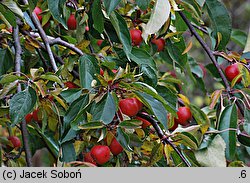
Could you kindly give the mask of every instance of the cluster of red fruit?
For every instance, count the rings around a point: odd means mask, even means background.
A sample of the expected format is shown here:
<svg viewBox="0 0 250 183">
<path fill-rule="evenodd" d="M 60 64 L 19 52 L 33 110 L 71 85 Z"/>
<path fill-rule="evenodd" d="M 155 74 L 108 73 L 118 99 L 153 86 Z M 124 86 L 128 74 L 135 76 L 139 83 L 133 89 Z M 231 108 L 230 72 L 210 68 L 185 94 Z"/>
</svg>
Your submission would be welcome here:
<svg viewBox="0 0 250 183">
<path fill-rule="evenodd" d="M 35 122 L 36 120 L 37 122 L 40 123 L 42 122 L 41 118 L 40 120 L 38 116 L 39 110 L 40 109 L 35 109 L 33 112 L 26 115 L 25 118 L 27 124 L 31 122 L 33 118 Z"/>
<path fill-rule="evenodd" d="M 137 46 L 140 45 L 143 40 L 142 35 L 142 34 L 141 30 L 137 29 L 132 29 L 130 30 L 130 34 L 132 41 L 133 45 Z M 165 40 L 162 38 L 158 38 L 160 39 L 153 38 L 151 42 L 152 43 L 156 45 L 157 47 L 157 51 L 159 52 L 163 50 L 165 46 Z"/>
<path fill-rule="evenodd" d="M 123 151 L 123 147 L 120 144 L 116 139 L 117 138 L 113 138 L 109 146 L 105 145 L 97 145 L 93 146 L 90 152 L 89 152 L 84 155 L 84 161 L 87 162 L 91 163 L 95 165 L 102 165 L 109 161 L 110 159 L 110 151 L 113 155 L 117 155 L 119 154 Z"/>
</svg>

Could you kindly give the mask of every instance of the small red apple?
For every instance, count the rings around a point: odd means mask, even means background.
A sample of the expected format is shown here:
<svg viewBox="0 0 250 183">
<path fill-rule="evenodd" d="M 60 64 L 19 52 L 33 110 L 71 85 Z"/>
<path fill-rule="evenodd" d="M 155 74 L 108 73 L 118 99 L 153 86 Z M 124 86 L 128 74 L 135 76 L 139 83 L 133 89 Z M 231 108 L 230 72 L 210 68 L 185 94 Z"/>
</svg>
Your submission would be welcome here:
<svg viewBox="0 0 250 183">
<path fill-rule="evenodd" d="M 34 114 L 30 113 L 26 115 L 25 118 L 27 124 L 31 122 L 33 118 L 33 115 Z"/>
<path fill-rule="evenodd" d="M 39 14 L 42 13 L 42 9 L 38 7 L 35 7 L 35 9 L 33 11 L 36 15 L 40 22 L 41 20 L 42 22 L 42 16 Z"/>
<path fill-rule="evenodd" d="M 14 148 L 18 148 L 21 147 L 21 143 L 20 139 L 16 136 L 9 136 L 8 139 L 12 144 Z"/>
<path fill-rule="evenodd" d="M 100 45 L 102 44 L 104 40 L 98 40 L 97 43 L 98 46 L 102 46 Z"/>
<path fill-rule="evenodd" d="M 139 120 L 143 122 L 142 127 L 144 129 L 146 129 L 149 125 L 150 127 L 151 123 L 145 119 L 142 118 L 137 116 L 135 119 Z"/>
<path fill-rule="evenodd" d="M 87 162 L 91 163 L 95 165 L 97 165 L 92 156 L 91 157 L 91 152 L 89 152 L 85 154 L 84 157 L 84 161 Z"/>
<path fill-rule="evenodd" d="M 141 37 L 142 33 L 139 29 L 131 29 L 130 32 L 131 39 L 133 44 L 136 46 L 140 45 L 143 40 L 142 35 Z"/>
<path fill-rule="evenodd" d="M 114 137 L 111 142 L 110 147 L 109 145 L 110 151 L 111 151 L 113 155 L 117 155 L 121 153 L 123 150 L 123 148 L 120 144 L 116 139 L 115 137 Z"/>
<path fill-rule="evenodd" d="M 163 38 L 159 38 L 159 39 L 154 38 L 154 40 L 153 38 L 151 42 L 157 46 L 157 51 L 159 52 L 163 50 L 164 50 L 165 44 L 165 40 Z"/>
<path fill-rule="evenodd" d="M 188 121 L 192 118 L 192 114 L 191 113 L 190 108 L 186 107 L 179 107 L 177 113 L 178 118 L 173 119 L 177 122 L 175 123 L 177 123 L 184 126 L 188 124 Z"/>
<path fill-rule="evenodd" d="M 69 30 L 75 30 L 77 26 L 77 22 L 75 18 L 75 15 L 73 14 L 71 14 L 67 21 L 67 25 Z"/>
<path fill-rule="evenodd" d="M 127 99 L 123 99 L 119 101 L 119 106 L 123 114 L 124 114 L 131 117 L 134 116 L 141 110 L 142 106 L 141 102 L 136 98 L 125 98 Z"/>
<path fill-rule="evenodd" d="M 70 81 L 68 81 L 63 84 L 70 89 L 77 88 L 79 88 L 76 84 Z"/>
<path fill-rule="evenodd" d="M 93 146 L 90 152 L 91 152 L 91 155 L 96 163 L 100 165 L 102 165 L 109 161 L 110 157 L 110 150 L 108 146 L 102 145 L 96 145 L 94 146 Z"/>
<path fill-rule="evenodd" d="M 230 65 L 226 67 L 225 72 L 225 74 L 227 78 L 230 82 L 238 75 L 240 74 L 240 73 L 237 63 Z M 242 79 L 242 77 L 240 77 L 236 82 L 236 83 L 240 83 Z"/>
</svg>

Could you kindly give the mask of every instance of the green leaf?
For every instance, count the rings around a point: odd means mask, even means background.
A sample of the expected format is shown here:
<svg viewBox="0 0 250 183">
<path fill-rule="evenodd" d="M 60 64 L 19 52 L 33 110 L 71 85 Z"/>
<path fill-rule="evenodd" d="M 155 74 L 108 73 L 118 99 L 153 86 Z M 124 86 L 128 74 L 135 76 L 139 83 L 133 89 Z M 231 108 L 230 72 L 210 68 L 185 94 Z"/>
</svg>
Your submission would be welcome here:
<svg viewBox="0 0 250 183">
<path fill-rule="evenodd" d="M 7 8 L 1 4 L 0 5 L 0 13 L 1 17 L 3 20 L 7 25 L 9 24 L 14 27 L 16 27 L 16 18 L 13 12 L 11 11 Z M 7 20 L 7 24 L 6 22 Z"/>
<path fill-rule="evenodd" d="M 156 143 L 153 148 L 151 154 L 149 162 L 150 167 L 151 166 L 158 162 L 162 157 L 163 155 L 163 144 L 161 143 Z"/>
<path fill-rule="evenodd" d="M 23 18 L 23 13 L 21 9 L 20 9 L 15 1 L 11 0 L 5 0 L 0 2 L 2 3 L 1 4 L 5 5 L 5 6 L 9 8 L 7 9 L 10 9 L 13 13 L 17 15 L 21 18 Z"/>
<path fill-rule="evenodd" d="M 65 19 L 62 18 L 63 12 L 63 8 L 62 8 L 66 1 L 67 0 L 49 0 L 47 1 L 48 3 L 48 7 L 54 19 L 55 19 L 64 26 L 64 28 L 68 29 L 67 28 L 67 25 Z"/>
<path fill-rule="evenodd" d="M 246 146 L 250 147 L 250 135 L 245 134 L 243 133 L 239 133 L 241 134 L 237 134 L 238 141 L 242 144 Z"/>
<path fill-rule="evenodd" d="M 197 123 L 197 124 L 201 125 L 201 130 L 203 134 L 206 133 L 206 132 L 208 129 L 210 125 L 210 122 L 207 116 L 201 109 L 196 106 L 192 104 L 190 106 L 192 114 L 192 115 L 196 121 Z"/>
<path fill-rule="evenodd" d="M 71 141 L 70 141 L 63 143 L 61 146 L 62 150 L 62 154 L 61 161 L 64 162 L 71 162 L 76 160 L 76 154 L 73 142 Z"/>
<path fill-rule="evenodd" d="M 35 130 L 36 130 L 36 131 L 42 138 L 46 145 L 50 150 L 53 153 L 54 157 L 58 157 L 59 153 L 59 145 L 58 143 L 51 134 L 45 133 L 42 132 L 41 128 L 37 125 L 31 125 L 33 126 L 28 126 L 29 133 L 30 132 L 31 132 Z"/>
<path fill-rule="evenodd" d="M 247 35 L 246 33 L 242 31 L 237 29 L 233 29 L 231 33 L 231 40 L 237 44 L 242 48 L 244 48 L 246 44 L 247 39 Z"/>
<path fill-rule="evenodd" d="M 113 119 L 115 115 L 116 109 L 115 101 L 113 97 L 110 93 L 107 93 L 105 98 L 104 96 L 103 99 L 95 105 L 93 107 L 91 111 L 91 113 L 93 116 L 93 121 L 100 121 L 104 123 L 105 124 L 109 124 Z"/>
<path fill-rule="evenodd" d="M 227 131 L 223 132 L 220 134 L 224 140 L 226 144 L 226 158 L 229 160 L 233 160 L 235 155 L 236 149 L 236 130 L 229 130 L 229 128 L 232 129 L 236 129 L 237 127 L 237 117 L 238 117 L 237 113 L 237 109 L 235 104 L 234 104 L 227 106 L 222 112 L 219 119 L 219 129 L 217 130 L 223 131 L 221 130 L 225 130 Z"/>
<path fill-rule="evenodd" d="M 201 166 L 210 167 L 226 167 L 226 163 L 225 152 L 226 145 L 224 141 L 221 137 L 220 135 L 216 135 L 210 145 L 206 148 L 205 149 L 194 152 L 195 156 L 197 160 L 200 164 Z"/>
<path fill-rule="evenodd" d="M 41 74 L 40 78 L 43 79 L 51 81 L 56 82 L 61 85 L 63 84 L 59 77 L 52 73 L 46 73 L 42 75 Z"/>
<path fill-rule="evenodd" d="M 79 65 L 80 81 L 82 87 L 87 89 L 91 89 L 91 82 L 93 81 L 96 71 L 94 66 L 94 62 L 98 63 L 97 62 L 97 59 L 96 61 L 95 57 L 88 55 L 84 55 L 80 57 L 79 61 Z"/>
<path fill-rule="evenodd" d="M 115 29 L 117 35 L 123 46 L 123 49 L 128 59 L 130 59 L 131 49 L 132 51 L 132 46 L 130 34 L 128 29 L 127 24 L 123 17 L 116 12 L 112 12 L 110 15 L 110 20 Z"/>
<path fill-rule="evenodd" d="M 168 107 L 167 109 L 165 104 L 164 106 L 169 112 L 174 113 L 177 111 L 176 106 L 177 101 L 178 101 L 177 95 L 176 93 L 172 93 L 174 92 L 168 88 L 163 86 L 157 85 L 156 89 L 159 95 L 167 102 Z"/>
<path fill-rule="evenodd" d="M 80 111 L 86 107 L 89 102 L 89 95 L 84 95 L 82 96 L 78 99 L 73 102 L 69 107 L 69 108 L 66 112 L 65 117 L 64 115 L 63 125 L 63 129 L 65 132 L 63 133 L 66 133 L 70 127 L 70 123 L 72 123 L 80 112 Z M 82 120 L 83 119 L 78 119 L 78 121 L 76 123 Z"/>
<path fill-rule="evenodd" d="M 160 93 L 157 93 L 153 88 L 153 90 L 147 85 L 144 84 L 146 83 L 137 82 L 135 83 L 134 83 L 131 85 L 136 87 L 135 90 L 137 91 L 139 91 L 137 90 L 142 91 L 150 95 L 154 98 L 161 102 L 167 111 L 171 113 L 176 113 L 177 111 L 175 105 L 177 103 L 171 103 L 163 97 L 162 97 Z M 177 101 L 177 95 L 174 96 L 170 93 L 165 93 L 170 96 L 168 97 L 173 97 L 172 99 L 176 98 Z M 164 90 L 164 92 L 168 92 L 170 90 Z"/>
<path fill-rule="evenodd" d="M 117 135 L 116 139 L 120 144 L 121 146 L 127 150 L 132 152 L 133 151 L 130 146 L 129 143 L 130 145 L 130 140 L 128 135 L 125 133 L 121 127 L 118 127 L 117 130 Z"/>
<path fill-rule="evenodd" d="M 205 1 L 205 7 L 208 12 L 209 15 L 212 22 L 212 29 L 213 27 L 212 37 L 216 39 L 217 40 L 218 34 L 219 32 L 222 36 L 222 38 L 219 44 L 217 49 L 220 50 L 225 49 L 226 46 L 230 39 L 232 28 L 231 18 L 227 10 L 221 2 L 217 0 L 208 0 L 210 1 Z"/>
<path fill-rule="evenodd" d="M 110 15 L 112 11 L 114 11 L 116 7 L 117 7 L 121 0 L 104 0 L 103 2 L 106 9 L 107 14 Z"/>
<path fill-rule="evenodd" d="M 136 0 L 136 4 L 141 8 L 139 9 L 146 10 L 147 9 L 150 3 L 150 0 Z"/>
<path fill-rule="evenodd" d="M 94 23 L 93 25 L 96 30 L 100 33 L 102 33 L 104 29 L 104 18 L 102 12 L 101 1 L 99 0 L 94 0 L 92 12 L 93 21 Z"/>
<path fill-rule="evenodd" d="M 182 55 L 182 53 L 185 49 L 186 48 L 183 40 L 183 38 L 181 43 L 177 43 L 173 44 L 168 38 L 166 41 L 166 48 L 170 57 L 180 66 L 183 71 L 185 67 L 187 62 L 187 54 Z M 182 48 L 182 50 L 179 49 Z"/>
<path fill-rule="evenodd" d="M 174 139 L 172 140 L 178 141 L 178 143 L 182 144 L 195 150 L 199 149 L 198 148 L 198 142 L 196 138 L 191 133 L 187 132 L 180 132 L 182 133 L 177 132 L 172 138 Z"/>
<path fill-rule="evenodd" d="M 139 126 L 143 123 L 141 121 L 137 120 L 125 120 L 121 122 L 120 122 L 118 126 L 119 127 L 121 127 L 127 129 L 132 129 L 141 128 L 141 126 Z"/>
<path fill-rule="evenodd" d="M 161 123 L 164 125 L 165 129 L 168 129 L 167 118 L 167 113 L 162 103 L 161 102 L 150 95 L 146 93 L 135 91 L 136 95 L 141 99 L 144 105 L 150 109 L 159 121 Z"/>
<path fill-rule="evenodd" d="M 101 122 L 91 122 L 78 126 L 79 129 L 87 130 L 85 129 L 99 129 L 104 127 L 103 123 Z"/>
<path fill-rule="evenodd" d="M 6 73 L 10 68 L 14 66 L 14 60 L 12 55 L 9 49 L 1 49 L 0 47 L 0 75 L 2 75 Z"/>
<path fill-rule="evenodd" d="M 35 105 L 37 100 L 37 96 L 35 91 L 33 88 L 29 87 L 25 89 L 25 90 L 18 93 L 13 96 L 10 101 L 10 116 L 12 124 L 12 126 L 13 126 L 22 121 L 26 115 L 32 111 Z"/>
<path fill-rule="evenodd" d="M 6 74 L 1 76 L 0 84 L 5 84 L 13 82 L 21 78 L 21 77 L 16 75 L 10 74 Z"/>
<path fill-rule="evenodd" d="M 82 90 L 77 88 L 72 88 L 74 89 L 70 89 L 62 91 L 60 95 L 65 99 L 67 103 L 71 103 L 75 101 L 75 100 L 79 98 L 82 92 Z"/>
</svg>

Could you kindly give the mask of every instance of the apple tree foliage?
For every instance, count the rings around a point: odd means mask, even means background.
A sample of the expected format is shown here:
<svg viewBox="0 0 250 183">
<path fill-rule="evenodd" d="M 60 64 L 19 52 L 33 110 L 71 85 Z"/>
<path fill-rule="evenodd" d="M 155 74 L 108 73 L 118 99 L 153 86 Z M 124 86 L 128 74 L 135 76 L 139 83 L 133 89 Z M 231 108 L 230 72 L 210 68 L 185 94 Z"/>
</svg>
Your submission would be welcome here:
<svg viewBox="0 0 250 183">
<path fill-rule="evenodd" d="M 109 145 L 115 136 L 125 151 L 116 156 L 111 154 L 110 160 L 102 166 L 161 166 L 247 166 L 250 162 L 250 111 L 249 90 L 250 78 L 249 73 L 250 57 L 249 38 L 242 31 L 233 29 L 230 16 L 224 5 L 218 0 L 184 0 L 180 1 L 170 0 L 70 0 L 31 0 L 25 1 L 1 0 L 0 6 L 0 163 L 9 166 L 26 166 L 27 154 L 30 153 L 32 158 L 39 149 L 46 149 L 48 166 L 91 166 L 83 160 L 84 156 L 95 145 Z M 141 112 L 147 113 L 155 124 L 143 129 L 141 120 L 120 113 L 119 100 L 134 96 L 144 104 Z M 190 107 L 192 117 L 187 126 L 179 125 L 174 131 L 170 130 L 177 116 L 177 111 L 180 106 Z M 238 62 L 240 73 L 231 83 L 225 79 L 223 66 Z M 200 42 L 205 51 L 198 52 L 203 55 L 212 54 L 204 62 L 196 58 L 197 55 L 190 54 L 197 43 L 197 37 L 210 43 Z M 132 44 L 129 29 L 138 29 L 142 31 L 143 42 L 137 47 Z M 205 105 L 199 106 L 192 102 L 191 90 L 199 90 L 208 101 Z M 27 143 L 18 149 L 9 148 L 8 136 L 14 134 Z M 157 46 L 150 41 L 155 38 L 163 38 L 165 42 L 164 50 L 157 52 Z M 72 13 L 77 21 L 76 30 L 68 30 L 67 21 Z M 26 125 L 25 116 L 38 108 L 37 120 L 33 119 Z M 35 7 L 41 7 L 41 22 L 32 13 Z M 240 45 L 240 52 L 226 48 L 229 43 Z M 66 82 L 73 82 L 75 87 L 67 87 Z M 168 143 L 159 136 L 159 132 L 162 132 Z M 215 82 L 219 87 L 210 89 Z M 205 77 L 210 77 L 209 83 L 205 81 Z M 98 47 L 97 40 L 103 40 Z M 242 79 L 240 83 L 236 82 L 240 76 Z M 190 26 L 196 34 L 190 30 Z"/>
</svg>

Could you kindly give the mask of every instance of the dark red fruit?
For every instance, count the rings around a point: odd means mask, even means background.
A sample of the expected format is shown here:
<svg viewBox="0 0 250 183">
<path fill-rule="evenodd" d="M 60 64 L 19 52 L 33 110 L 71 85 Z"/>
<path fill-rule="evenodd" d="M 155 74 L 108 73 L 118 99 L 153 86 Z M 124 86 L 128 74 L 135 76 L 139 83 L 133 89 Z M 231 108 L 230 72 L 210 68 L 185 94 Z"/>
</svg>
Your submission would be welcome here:
<svg viewBox="0 0 250 183">
<path fill-rule="evenodd" d="M 34 121 L 38 121 L 36 122 L 41 123 L 42 122 L 41 118 L 40 120 L 38 116 L 39 110 L 38 108 L 34 110 L 33 113 L 33 117 Z"/>
<path fill-rule="evenodd" d="M 30 123 L 32 121 L 33 115 L 34 114 L 30 113 L 25 116 L 26 123 Z"/>
<path fill-rule="evenodd" d="M 233 64 L 229 66 L 227 66 L 225 70 L 225 74 L 227 78 L 230 82 L 238 75 L 240 74 L 240 73 L 237 63 Z M 237 83 L 241 82 L 242 78 L 241 76 L 236 82 Z"/>
<path fill-rule="evenodd" d="M 175 122 L 181 125 L 185 125 L 184 126 L 188 124 L 188 121 L 192 118 L 192 114 L 191 113 L 190 108 L 186 107 L 179 107 L 177 112 L 178 118 L 175 118 Z"/>
<path fill-rule="evenodd" d="M 157 51 L 159 52 L 163 50 L 164 50 L 165 44 L 165 40 L 163 38 L 159 38 L 159 39 L 154 38 L 151 42 L 157 46 Z"/>
<path fill-rule="evenodd" d="M 20 139 L 16 136 L 9 136 L 8 139 L 12 144 L 14 148 L 16 148 L 21 147 L 21 143 Z"/>
<path fill-rule="evenodd" d="M 174 120 L 174 122 L 170 128 L 168 128 L 170 131 L 174 131 L 178 126 L 178 124 L 176 120 Z M 168 121 L 170 121 L 170 115 L 169 114 L 167 115 Z"/>
<path fill-rule="evenodd" d="M 51 101 L 55 100 L 54 99 L 54 96 L 50 95 L 49 97 L 48 95 L 48 99 Z"/>
<path fill-rule="evenodd" d="M 110 150 L 108 146 L 102 145 L 96 145 L 91 149 L 90 153 L 91 151 L 91 155 L 96 163 L 100 165 L 101 165 L 109 161 L 110 157 Z"/>
<path fill-rule="evenodd" d="M 42 13 L 42 9 L 38 7 L 35 7 L 35 9 L 33 11 L 36 15 L 40 22 L 42 20 L 42 16 L 39 14 Z"/>
<path fill-rule="evenodd" d="M 124 114 L 131 117 L 136 115 L 141 109 L 142 105 L 140 101 L 136 98 L 125 98 L 127 99 L 123 99 L 119 101 L 119 106 L 123 114 Z"/>
<path fill-rule="evenodd" d="M 132 29 L 130 30 L 130 34 L 132 41 L 132 43 L 136 46 L 140 45 L 143 40 L 142 35 L 141 37 L 142 32 L 140 30 L 136 29 Z"/>
<path fill-rule="evenodd" d="M 100 68 L 100 75 L 102 75 L 103 77 L 104 73 L 104 72 L 102 68 Z"/>
<path fill-rule="evenodd" d="M 117 138 L 113 138 L 109 147 L 111 152 L 112 152 L 113 155 L 117 155 L 121 153 L 123 150 L 123 148 L 120 144 L 116 139 Z"/>
<path fill-rule="evenodd" d="M 90 152 L 89 152 L 85 154 L 84 157 L 84 161 L 87 162 L 91 163 L 95 165 L 97 165 L 93 158 L 94 157 L 92 157 Z"/>
<path fill-rule="evenodd" d="M 101 45 L 103 41 L 104 40 L 98 40 L 97 43 L 98 46 L 102 46 Z"/>
<path fill-rule="evenodd" d="M 75 30 L 77 26 L 77 22 L 75 18 L 75 15 L 73 14 L 72 13 L 67 21 L 67 25 L 69 30 Z"/>
<path fill-rule="evenodd" d="M 142 127 L 144 129 L 146 129 L 149 125 L 150 127 L 151 123 L 145 119 L 142 118 L 137 116 L 136 119 L 142 121 L 143 122 Z"/>
<path fill-rule="evenodd" d="M 77 88 L 79 88 L 76 84 L 70 81 L 66 82 L 63 84 L 70 89 Z"/>
</svg>

